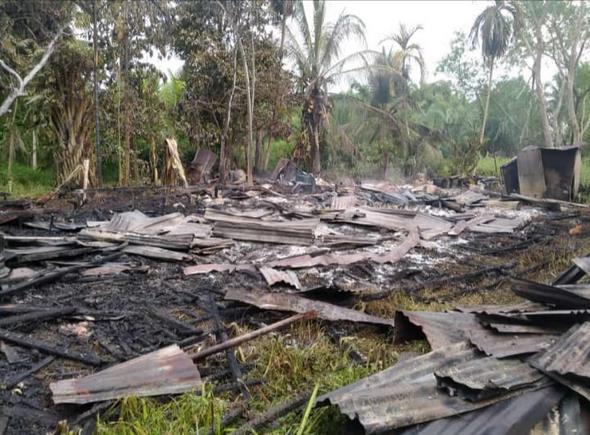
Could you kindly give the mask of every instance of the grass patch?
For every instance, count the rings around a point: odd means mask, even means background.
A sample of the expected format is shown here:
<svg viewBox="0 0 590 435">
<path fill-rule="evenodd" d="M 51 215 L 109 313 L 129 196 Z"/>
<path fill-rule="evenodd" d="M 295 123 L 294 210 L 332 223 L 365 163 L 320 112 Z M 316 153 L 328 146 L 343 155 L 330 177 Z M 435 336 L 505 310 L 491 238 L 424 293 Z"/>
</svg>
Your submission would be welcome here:
<svg viewBox="0 0 590 435">
<path fill-rule="evenodd" d="M 101 434 L 136 435 L 141 434 L 164 434 L 169 435 L 195 433 L 207 433 L 211 427 L 215 428 L 215 433 L 222 433 L 220 425 L 222 413 L 227 407 L 227 402 L 213 396 L 210 386 L 203 389 L 200 395 L 189 393 L 180 396 L 166 403 L 162 403 L 156 399 L 129 397 L 120 401 L 120 406 L 112 409 L 105 414 L 105 419 L 99 418 L 96 433 Z M 113 415 L 118 412 L 118 416 Z"/>
<path fill-rule="evenodd" d="M 510 157 L 496 156 L 495 158 L 491 155 L 487 155 L 480 158 L 477 165 L 476 170 L 477 174 L 481 176 L 493 176 L 500 177 L 500 167 L 512 159 Z"/>
<path fill-rule="evenodd" d="M 42 195 L 52 190 L 55 184 L 55 175 L 53 169 L 43 168 L 34 169 L 29 166 L 16 162 L 13 166 L 13 183 L 11 196 L 16 197 L 34 197 Z M 8 192 L 8 167 L 6 163 L 0 165 L 0 191 Z"/>
</svg>

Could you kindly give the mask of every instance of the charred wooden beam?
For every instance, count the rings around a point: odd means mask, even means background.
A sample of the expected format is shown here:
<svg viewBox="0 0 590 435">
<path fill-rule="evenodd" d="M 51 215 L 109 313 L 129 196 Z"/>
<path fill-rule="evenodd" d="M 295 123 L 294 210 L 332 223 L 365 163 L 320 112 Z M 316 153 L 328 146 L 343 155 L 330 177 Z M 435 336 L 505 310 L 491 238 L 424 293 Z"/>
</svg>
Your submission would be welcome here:
<svg viewBox="0 0 590 435">
<path fill-rule="evenodd" d="M 282 328 L 298 321 L 313 318 L 317 316 L 316 312 L 310 311 L 312 312 L 301 313 L 251 332 L 228 340 L 195 353 L 191 355 L 192 360 L 196 362 L 214 354 L 222 352 L 230 348 L 235 347 L 261 336 Z"/>
<path fill-rule="evenodd" d="M 37 349 L 45 353 L 63 358 L 81 362 L 93 366 L 99 366 L 104 362 L 95 355 L 89 354 L 86 355 L 81 353 L 65 350 L 51 346 L 43 342 L 29 338 L 24 335 L 6 330 L 0 328 L 0 339 L 10 342 L 23 347 Z"/>
</svg>

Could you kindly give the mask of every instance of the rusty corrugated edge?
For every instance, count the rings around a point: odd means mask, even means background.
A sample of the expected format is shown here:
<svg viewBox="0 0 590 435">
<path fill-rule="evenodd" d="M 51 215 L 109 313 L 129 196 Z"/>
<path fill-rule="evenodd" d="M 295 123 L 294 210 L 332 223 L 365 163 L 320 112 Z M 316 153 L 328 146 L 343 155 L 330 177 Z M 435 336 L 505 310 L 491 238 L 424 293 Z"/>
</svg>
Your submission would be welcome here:
<svg viewBox="0 0 590 435">
<path fill-rule="evenodd" d="M 468 402 L 456 396 L 450 396 L 438 389 L 433 372 L 439 369 L 476 358 L 479 354 L 466 343 L 459 343 L 416 357 L 405 360 L 383 371 L 357 382 L 324 395 L 318 399 L 318 403 L 327 402 L 337 405 L 342 412 L 352 419 L 358 418 L 367 433 L 377 433 L 389 431 L 398 428 L 472 411 L 515 396 L 523 391 L 511 392 L 492 398 L 475 402 Z"/>
<path fill-rule="evenodd" d="M 80 378 L 59 381 L 50 384 L 54 403 L 73 403 L 82 404 L 121 398 L 127 396 L 151 396 L 182 393 L 196 389 L 202 384 L 199 372 L 189 356 L 182 351 L 176 344 L 111 367 L 94 374 Z"/>
<path fill-rule="evenodd" d="M 395 332 L 395 342 L 399 343 L 420 337 L 420 330 L 427 339 L 432 348 L 435 349 L 446 346 L 450 344 L 466 341 L 469 337 L 468 332 L 474 328 L 482 328 L 474 315 L 469 313 L 447 312 L 449 313 L 440 312 L 396 311 L 395 316 L 396 329 Z"/>
<path fill-rule="evenodd" d="M 268 285 L 271 286 L 277 283 L 282 282 L 291 286 L 297 289 L 301 289 L 301 285 L 297 276 L 294 271 L 281 271 L 274 269 L 270 267 L 260 267 L 259 270 L 265 279 Z"/>
<path fill-rule="evenodd" d="M 512 289 L 517 295 L 532 301 L 555 306 L 558 308 L 566 308 L 579 309 L 590 308 L 590 300 L 571 291 L 558 287 L 542 284 L 527 280 L 512 278 Z"/>
<path fill-rule="evenodd" d="M 425 424 L 417 425 L 403 431 L 398 435 L 439 435 L 443 434 L 456 435 L 510 434 L 515 435 L 527 434 L 534 425 L 538 423 L 550 413 L 552 407 L 556 405 L 563 395 L 562 391 L 553 387 L 546 387 L 538 390 L 527 392 L 514 398 L 499 402 L 479 410 L 457 416 L 441 419 Z"/>
<path fill-rule="evenodd" d="M 238 301 L 264 309 L 302 313 L 312 311 L 316 311 L 319 317 L 327 320 L 361 322 L 388 326 L 393 327 L 395 321 L 366 314 L 362 312 L 328 303 L 309 299 L 292 294 L 282 293 L 273 293 L 257 290 L 253 290 L 238 288 L 231 288 L 226 291 L 225 299 L 228 300 Z"/>
<path fill-rule="evenodd" d="M 590 379 L 590 321 L 582 324 L 573 326 L 568 332 L 564 334 L 549 348 L 544 352 L 535 358 L 535 365 L 545 371 L 555 372 L 561 375 L 574 375 Z"/>
<path fill-rule="evenodd" d="M 494 395 L 501 391 L 517 389 L 529 386 L 545 377 L 543 374 L 526 363 L 516 359 L 498 359 L 494 357 L 485 357 L 464 362 L 435 371 L 435 375 L 441 387 L 454 389 L 463 397 L 469 399 Z"/>
</svg>

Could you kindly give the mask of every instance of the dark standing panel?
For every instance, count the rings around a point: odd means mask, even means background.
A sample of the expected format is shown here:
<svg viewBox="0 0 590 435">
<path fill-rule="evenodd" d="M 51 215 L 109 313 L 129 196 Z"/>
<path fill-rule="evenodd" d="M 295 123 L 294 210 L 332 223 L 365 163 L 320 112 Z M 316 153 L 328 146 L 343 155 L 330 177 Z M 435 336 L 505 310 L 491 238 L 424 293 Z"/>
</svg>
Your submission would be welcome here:
<svg viewBox="0 0 590 435">
<path fill-rule="evenodd" d="M 545 182 L 546 186 L 545 197 L 567 201 L 571 201 L 577 194 L 579 182 L 579 173 L 580 165 L 577 161 L 581 159 L 580 155 L 580 151 L 578 147 L 568 147 L 564 148 L 542 148 L 541 153 L 544 170 Z"/>
<path fill-rule="evenodd" d="M 506 194 L 516 193 L 520 193 L 519 181 L 518 176 L 518 168 L 517 159 L 516 157 L 500 167 L 504 183 Z"/>
</svg>

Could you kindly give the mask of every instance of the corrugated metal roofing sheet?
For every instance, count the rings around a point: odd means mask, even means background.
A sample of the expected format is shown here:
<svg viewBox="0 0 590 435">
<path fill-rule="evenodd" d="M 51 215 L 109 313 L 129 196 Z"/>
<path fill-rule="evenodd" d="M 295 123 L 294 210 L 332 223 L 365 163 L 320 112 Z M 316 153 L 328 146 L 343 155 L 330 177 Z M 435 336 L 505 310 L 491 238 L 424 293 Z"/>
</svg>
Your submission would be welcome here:
<svg viewBox="0 0 590 435">
<path fill-rule="evenodd" d="M 505 391 L 523 388 L 532 384 L 545 377 L 542 373 L 523 362 L 516 359 L 499 359 L 492 357 L 486 357 L 472 360 L 439 369 L 434 373 L 440 386 L 452 392 L 457 390 L 457 394 L 469 400 L 476 400 L 497 395 Z"/>
<path fill-rule="evenodd" d="M 562 375 L 574 375 L 586 378 L 590 378 L 590 321 L 582 324 L 573 326 L 567 333 L 563 335 L 549 348 L 543 353 L 535 358 L 535 365 L 545 371 L 555 372 Z"/>
<path fill-rule="evenodd" d="M 395 315 L 395 322 L 396 326 L 395 335 L 395 342 L 399 343 L 413 339 L 421 336 L 420 331 L 425 335 L 432 349 L 436 349 L 450 344 L 462 342 L 468 339 L 468 331 L 481 326 L 474 315 L 469 313 L 447 312 L 424 312 L 398 311 Z"/>
<path fill-rule="evenodd" d="M 438 388 L 432 372 L 467 361 L 478 358 L 478 353 L 466 343 L 460 343 L 433 351 L 428 354 L 405 360 L 383 371 L 320 397 L 317 402 L 328 402 L 338 405 L 341 411 L 352 419 L 358 418 L 367 433 L 380 433 L 403 427 L 463 413 L 484 407 L 501 400 L 512 397 L 514 393 L 508 393 L 502 396 L 475 402 L 468 402 L 456 396 L 450 396 Z"/>
<path fill-rule="evenodd" d="M 579 309 L 590 308 L 590 300 L 574 292 L 558 287 L 542 284 L 522 279 L 512 279 L 512 290 L 518 295 L 532 301 L 555 306 L 558 308 L 566 308 Z"/>
<path fill-rule="evenodd" d="M 522 435 L 528 433 L 534 425 L 546 416 L 553 406 L 555 406 L 563 395 L 563 391 L 553 387 L 547 387 L 535 391 L 531 391 L 510 399 L 496 403 L 480 410 L 431 422 L 427 424 L 418 425 L 403 431 L 398 435 Z"/>
<path fill-rule="evenodd" d="M 264 309 L 302 313 L 312 311 L 316 311 L 319 317 L 324 319 L 333 321 L 340 320 L 359 322 L 390 326 L 394 326 L 394 321 L 374 316 L 358 311 L 325 302 L 308 299 L 297 295 L 284 293 L 272 293 L 263 291 L 238 288 L 227 289 L 225 297 L 226 300 L 238 301 Z"/>
<path fill-rule="evenodd" d="M 170 394 L 176 394 L 193 390 L 201 385 L 201 380 L 199 372 L 190 357 L 175 344 L 159 350 L 111 367 L 94 374 L 80 378 L 59 381 L 50 384 L 54 403 L 74 403 L 81 404 L 121 398 L 127 396 L 150 396 Z"/>
<path fill-rule="evenodd" d="M 499 358 L 536 353 L 551 346 L 558 337 L 557 335 L 523 334 L 519 335 L 513 334 L 498 334 L 490 330 L 482 328 L 469 331 L 469 341 L 475 345 L 480 350 L 489 355 Z"/>
<path fill-rule="evenodd" d="M 558 405 L 546 414 L 545 418 L 532 428 L 530 435 L 568 435 L 577 434 L 581 435 L 590 433 L 590 411 L 580 405 L 580 401 L 576 395 L 570 393 L 561 399 Z"/>
</svg>

